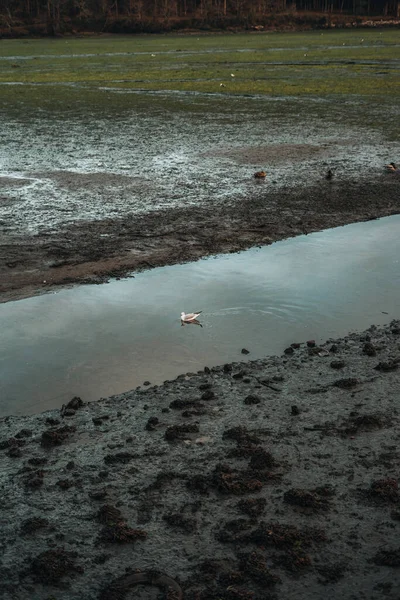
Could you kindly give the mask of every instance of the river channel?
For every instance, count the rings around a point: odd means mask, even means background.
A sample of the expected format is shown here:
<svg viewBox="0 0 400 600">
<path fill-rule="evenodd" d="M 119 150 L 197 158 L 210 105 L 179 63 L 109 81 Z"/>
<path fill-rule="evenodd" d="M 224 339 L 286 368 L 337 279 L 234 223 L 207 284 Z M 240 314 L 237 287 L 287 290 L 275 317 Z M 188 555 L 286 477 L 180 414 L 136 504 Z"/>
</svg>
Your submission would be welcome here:
<svg viewBox="0 0 400 600">
<path fill-rule="evenodd" d="M 76 395 L 90 401 L 126 391 L 147 382 L 159 384 L 180 374 L 231 361 L 248 360 L 281 353 L 291 342 L 304 342 L 312 337 L 318 342 L 375 324 L 383 324 L 397 317 L 400 304 L 400 215 L 354 224 L 283 241 L 237 254 L 205 259 L 194 263 L 164 267 L 137 274 L 131 278 L 97 286 L 81 286 L 27 299 L 0 305 L 0 415 L 29 414 L 60 406 Z M 202 309 L 201 326 L 181 326 L 179 313 Z M 248 355 L 241 354 L 242 347 L 250 351 Z"/>
</svg>

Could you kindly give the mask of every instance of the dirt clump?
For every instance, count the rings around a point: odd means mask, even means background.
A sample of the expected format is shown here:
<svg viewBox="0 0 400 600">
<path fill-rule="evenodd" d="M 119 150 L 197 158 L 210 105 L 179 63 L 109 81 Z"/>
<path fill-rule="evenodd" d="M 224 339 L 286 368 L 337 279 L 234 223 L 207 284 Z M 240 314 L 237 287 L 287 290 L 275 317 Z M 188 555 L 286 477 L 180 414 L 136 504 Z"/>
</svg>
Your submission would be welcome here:
<svg viewBox="0 0 400 600">
<path fill-rule="evenodd" d="M 252 454 L 250 459 L 249 468 L 255 470 L 272 469 L 276 467 L 277 463 L 275 459 L 271 453 L 267 451 L 260 447 L 256 447 L 255 451 Z"/>
<path fill-rule="evenodd" d="M 64 425 L 66 426 L 58 428 L 47 430 L 42 433 L 41 440 L 41 446 L 48 448 L 63 444 L 77 429 L 73 426 Z"/>
<path fill-rule="evenodd" d="M 76 564 L 77 553 L 65 551 L 63 548 L 54 548 L 41 553 L 32 560 L 30 570 L 35 581 L 48 585 L 55 585 L 59 583 L 62 578 L 78 573 L 80 574 L 84 572 L 83 568 Z"/>
<path fill-rule="evenodd" d="M 241 541 L 241 542 L 245 541 L 250 533 L 250 531 L 254 526 L 253 520 L 245 519 L 241 518 L 228 521 L 225 523 L 216 535 L 217 539 L 222 542 L 227 543 L 233 543 Z"/>
<path fill-rule="evenodd" d="M 68 416 L 74 416 L 77 410 L 82 407 L 84 403 L 80 397 L 74 397 L 65 405 L 63 405 L 60 411 L 60 415 L 63 417 Z"/>
<path fill-rule="evenodd" d="M 373 368 L 376 370 L 384 372 L 390 372 L 398 369 L 399 367 L 400 359 L 394 359 L 396 360 L 392 360 L 380 362 Z"/>
<path fill-rule="evenodd" d="M 196 424 L 186 424 L 188 425 L 182 424 L 184 425 L 174 425 L 167 428 L 164 435 L 165 439 L 170 442 L 175 441 L 182 440 L 187 438 L 187 434 L 195 433 L 199 432 L 199 426 Z"/>
<path fill-rule="evenodd" d="M 107 525 L 111 525 L 119 522 L 123 520 L 122 514 L 120 510 L 115 507 L 111 505 L 104 505 L 100 507 L 97 513 L 97 518 L 99 522 Z"/>
<path fill-rule="evenodd" d="M 175 409 L 180 409 L 191 408 L 199 406 L 203 406 L 197 400 L 183 399 L 174 399 L 169 405 L 170 408 Z"/>
<path fill-rule="evenodd" d="M 119 522 L 114 524 L 105 526 L 102 531 L 99 538 L 102 542 L 113 543 L 133 543 L 141 539 L 145 539 L 147 536 L 147 532 L 143 530 L 133 529 L 124 522 Z"/>
<path fill-rule="evenodd" d="M 104 456 L 104 462 L 108 465 L 125 464 L 129 463 L 134 457 L 133 453 L 127 452 L 120 452 L 115 454 L 111 454 Z"/>
<path fill-rule="evenodd" d="M 47 417 L 45 420 L 46 425 L 48 425 L 52 427 L 54 427 L 60 424 L 60 420 L 53 417 Z"/>
<path fill-rule="evenodd" d="M 25 429 L 21 429 L 16 435 L 15 433 L 15 438 L 19 439 L 23 438 L 27 438 L 32 437 L 32 430 L 23 428 Z"/>
<path fill-rule="evenodd" d="M 206 390 L 211 389 L 213 384 L 209 382 L 206 382 L 202 383 L 198 386 L 199 390 L 203 390 L 202 391 Z"/>
<path fill-rule="evenodd" d="M 109 416 L 107 415 L 103 415 L 98 417 L 93 417 L 92 420 L 93 424 L 97 426 L 102 425 L 104 420 L 108 420 L 109 418 Z"/>
<path fill-rule="evenodd" d="M 23 453 L 22 452 L 20 448 L 16 446 L 11 446 L 6 455 L 12 458 L 17 458 L 21 457 Z"/>
<path fill-rule="evenodd" d="M 335 583 L 342 579 L 347 569 L 346 564 L 342 562 L 338 562 L 336 563 L 324 565 L 317 567 L 317 571 L 321 577 L 321 582 L 325 585 Z"/>
<path fill-rule="evenodd" d="M 266 506 L 267 502 L 266 498 L 250 498 L 246 499 L 240 500 L 237 506 L 240 511 L 248 515 L 253 518 L 256 518 L 262 514 Z"/>
<path fill-rule="evenodd" d="M 223 439 L 228 439 L 235 440 L 238 444 L 242 445 L 261 444 L 261 439 L 257 435 L 252 433 L 248 431 L 246 427 L 241 426 L 237 426 L 224 431 L 223 435 Z"/>
<path fill-rule="evenodd" d="M 187 488 L 192 491 L 203 495 L 208 495 L 210 491 L 212 484 L 212 479 L 211 475 L 198 474 L 191 477 L 187 480 Z"/>
<path fill-rule="evenodd" d="M 103 489 L 99 490 L 90 490 L 88 493 L 88 495 L 91 499 L 96 500 L 103 500 L 107 495 L 107 490 Z"/>
<path fill-rule="evenodd" d="M 273 554 L 272 558 L 274 566 L 281 567 L 288 571 L 292 573 L 298 573 L 312 565 L 311 557 L 307 554 L 301 549 L 290 549 L 283 553 L 277 554 Z"/>
<path fill-rule="evenodd" d="M 238 471 L 225 464 L 220 464 L 216 466 L 212 475 L 212 481 L 215 486 L 221 493 L 232 494 L 244 494 L 258 491 L 263 487 L 263 483 L 259 480 L 253 477 L 252 474 L 245 471 Z"/>
<path fill-rule="evenodd" d="M 391 512 L 391 517 L 393 520 L 400 521 L 400 508 L 398 509 L 396 509 Z"/>
<path fill-rule="evenodd" d="M 369 356 L 376 356 L 377 352 L 375 346 L 370 342 L 366 342 L 363 347 L 363 353 Z"/>
<path fill-rule="evenodd" d="M 355 387 L 359 384 L 359 380 L 356 378 L 343 378 L 345 379 L 340 379 L 334 382 L 332 385 L 341 389 L 345 389 L 345 390 L 354 388 Z"/>
<path fill-rule="evenodd" d="M 172 527 L 180 529 L 186 532 L 191 533 L 195 531 L 197 527 L 195 518 L 185 516 L 180 513 L 171 513 L 163 516 L 163 519 Z"/>
<path fill-rule="evenodd" d="M 208 389 L 201 395 L 201 400 L 205 401 L 209 401 L 215 399 L 216 395 L 212 390 Z"/>
<path fill-rule="evenodd" d="M 354 435 L 360 432 L 368 431 L 372 431 L 383 428 L 385 426 L 389 426 L 390 420 L 381 415 L 374 413 L 369 414 L 359 415 L 352 415 L 343 423 L 339 429 L 343 435 Z"/>
<path fill-rule="evenodd" d="M 396 567 L 400 567 L 400 547 L 396 549 L 386 550 L 381 550 L 373 557 L 373 562 L 378 565 Z"/>
<path fill-rule="evenodd" d="M 150 417 L 147 422 L 145 426 L 145 429 L 148 431 L 153 431 L 157 429 L 157 427 L 160 423 L 159 419 L 156 417 Z"/>
<path fill-rule="evenodd" d="M 145 492 L 150 492 L 156 490 L 163 490 L 167 485 L 171 484 L 174 480 L 178 479 L 185 479 L 188 477 L 184 474 L 179 472 L 166 470 L 158 473 L 153 483 L 151 483 L 146 489 L 145 487 Z"/>
<path fill-rule="evenodd" d="M 343 369 L 346 365 L 345 361 L 343 360 L 335 360 L 330 363 L 331 368 L 338 370 Z"/>
<path fill-rule="evenodd" d="M 278 576 L 271 572 L 267 565 L 265 557 L 258 552 L 254 551 L 250 553 L 245 553 L 240 555 L 240 569 L 246 576 L 260 584 L 260 585 L 269 587 L 277 584 L 281 580 Z"/>
<path fill-rule="evenodd" d="M 325 532 L 318 528 L 308 528 L 302 530 L 292 525 L 288 525 L 277 523 L 270 523 L 260 522 L 257 528 L 248 535 L 248 540 L 262 546 L 266 546 L 271 545 L 277 548 L 283 548 L 294 549 L 300 546 L 309 547 L 316 543 L 324 542 L 327 540 Z"/>
<path fill-rule="evenodd" d="M 11 437 L 11 438 L 4 440 L 0 443 L 0 450 L 16 448 L 20 448 L 26 444 L 25 440 L 21 439 L 17 439 L 16 437 Z"/>
<path fill-rule="evenodd" d="M 45 472 L 44 470 L 37 470 L 29 473 L 24 479 L 24 483 L 25 487 L 34 489 L 42 486 L 44 482 L 44 478 Z"/>
<path fill-rule="evenodd" d="M 199 403 L 193 410 L 186 410 L 181 413 L 183 417 L 188 418 L 194 416 L 200 416 L 208 414 L 208 410 L 203 405 Z"/>
<path fill-rule="evenodd" d="M 140 539 L 145 539 L 147 536 L 147 532 L 143 530 L 133 529 L 128 526 L 120 510 L 111 505 L 104 505 L 97 511 L 97 520 L 104 525 L 100 535 L 99 540 L 103 542 L 114 543 L 133 543 Z"/>
<path fill-rule="evenodd" d="M 397 479 L 392 478 L 387 478 L 378 480 L 372 482 L 369 491 L 369 495 L 376 499 L 378 499 L 391 502 L 400 500 L 399 488 Z"/>
<path fill-rule="evenodd" d="M 75 485 L 75 483 L 73 480 L 65 479 L 59 479 L 56 483 L 61 489 L 65 490 L 69 489 Z"/>
<path fill-rule="evenodd" d="M 42 466 L 48 462 L 48 458 L 44 457 L 30 457 L 27 462 L 31 465 L 36 466 Z"/>
<path fill-rule="evenodd" d="M 249 394 L 244 400 L 244 404 L 249 405 L 256 405 L 261 403 L 261 398 L 258 396 L 253 394 Z"/>
<path fill-rule="evenodd" d="M 45 529 L 49 527 L 49 523 L 48 519 L 41 517 L 32 517 L 27 519 L 22 522 L 20 527 L 20 531 L 22 535 L 32 534 L 41 529 Z"/>
<path fill-rule="evenodd" d="M 284 493 L 284 502 L 301 507 L 311 509 L 314 511 L 325 511 L 331 509 L 331 503 L 330 498 L 333 493 L 332 489 L 327 486 L 325 487 L 321 487 L 310 490 L 298 489 L 293 488 Z"/>
</svg>

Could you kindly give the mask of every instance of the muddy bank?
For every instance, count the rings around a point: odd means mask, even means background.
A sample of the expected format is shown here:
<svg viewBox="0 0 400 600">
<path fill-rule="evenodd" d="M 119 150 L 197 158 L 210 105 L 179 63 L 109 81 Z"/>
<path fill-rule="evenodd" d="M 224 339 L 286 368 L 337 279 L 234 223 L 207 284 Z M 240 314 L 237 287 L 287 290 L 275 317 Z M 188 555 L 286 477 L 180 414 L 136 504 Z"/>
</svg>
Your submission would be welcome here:
<svg viewBox="0 0 400 600">
<path fill-rule="evenodd" d="M 29 417 L 7 417 L 0 421 L 2 559 L 0 565 L 0 597 L 5 600 L 92 599 L 112 600 L 128 597 L 134 585 L 138 598 L 154 598 L 158 585 L 165 598 L 192 600 L 281 599 L 398 598 L 400 589 L 400 557 L 399 426 L 400 321 L 320 345 L 295 343 L 280 356 L 247 363 L 236 363 L 183 375 L 158 387 L 148 384 L 137 390 L 87 405 L 76 397 L 65 408 Z"/>
<path fill-rule="evenodd" d="M 0 247 L 0 301 L 13 300 L 43 292 L 52 288 L 77 283 L 99 283 L 137 271 L 163 265 L 192 261 L 204 256 L 220 253 L 233 252 L 302 234 L 359 221 L 395 214 L 400 211 L 399 178 L 385 174 L 359 180 L 352 174 L 348 178 L 341 176 L 327 182 L 322 171 L 320 183 L 315 185 L 275 189 L 272 181 L 254 180 L 254 193 L 245 197 L 215 201 L 210 199 L 210 205 L 166 210 L 121 218 L 76 223 L 47 233 L 32 235 L 4 230 Z"/>
</svg>

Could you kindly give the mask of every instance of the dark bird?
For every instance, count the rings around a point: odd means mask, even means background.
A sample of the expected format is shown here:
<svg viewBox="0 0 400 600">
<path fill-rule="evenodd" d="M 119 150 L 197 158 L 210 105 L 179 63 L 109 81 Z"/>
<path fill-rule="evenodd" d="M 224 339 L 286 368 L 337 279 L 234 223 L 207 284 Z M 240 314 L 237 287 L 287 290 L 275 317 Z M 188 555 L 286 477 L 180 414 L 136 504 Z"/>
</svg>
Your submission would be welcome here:
<svg viewBox="0 0 400 600">
<path fill-rule="evenodd" d="M 254 172 L 254 177 L 258 179 L 261 179 L 266 177 L 266 172 L 264 171 L 259 171 L 255 173 Z"/>
<path fill-rule="evenodd" d="M 326 172 L 325 178 L 328 180 L 332 180 L 333 176 L 333 171 L 331 169 L 327 169 L 329 170 Z"/>
</svg>

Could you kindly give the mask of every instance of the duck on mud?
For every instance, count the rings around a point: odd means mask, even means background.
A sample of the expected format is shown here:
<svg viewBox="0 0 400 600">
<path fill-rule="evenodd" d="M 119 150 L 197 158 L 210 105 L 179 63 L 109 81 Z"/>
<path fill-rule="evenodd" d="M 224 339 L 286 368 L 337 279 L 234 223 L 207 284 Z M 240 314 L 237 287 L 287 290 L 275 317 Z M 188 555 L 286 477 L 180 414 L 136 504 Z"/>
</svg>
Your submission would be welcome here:
<svg viewBox="0 0 400 600">
<path fill-rule="evenodd" d="M 254 177 L 257 179 L 262 179 L 266 177 L 266 172 L 264 171 L 259 171 L 255 173 L 254 172 Z"/>
</svg>

